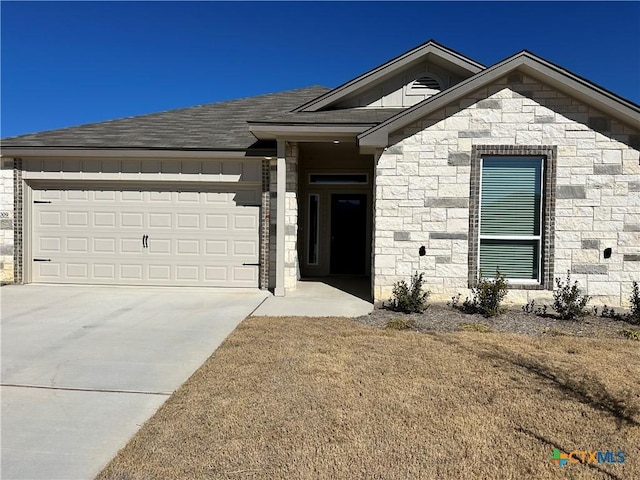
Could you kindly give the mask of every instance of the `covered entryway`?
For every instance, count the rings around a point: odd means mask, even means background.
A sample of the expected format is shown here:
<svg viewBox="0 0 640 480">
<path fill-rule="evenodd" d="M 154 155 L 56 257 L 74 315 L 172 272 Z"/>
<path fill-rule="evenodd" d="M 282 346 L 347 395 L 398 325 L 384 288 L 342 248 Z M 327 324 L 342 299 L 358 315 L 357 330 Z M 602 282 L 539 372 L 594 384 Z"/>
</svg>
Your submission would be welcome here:
<svg viewBox="0 0 640 480">
<path fill-rule="evenodd" d="M 310 142 L 300 142 L 299 147 L 299 183 L 301 187 L 299 200 L 300 222 L 298 249 L 302 277 L 326 277 L 332 275 L 367 276 L 371 274 L 373 187 L 373 156 L 360 154 L 355 143 L 347 142 L 332 143 Z"/>
<path fill-rule="evenodd" d="M 145 184 L 62 182 L 56 186 L 33 182 L 31 208 L 31 282 L 61 283 L 178 286 L 259 287 L 259 266 L 260 190 L 258 186 L 207 184 Z"/>
</svg>

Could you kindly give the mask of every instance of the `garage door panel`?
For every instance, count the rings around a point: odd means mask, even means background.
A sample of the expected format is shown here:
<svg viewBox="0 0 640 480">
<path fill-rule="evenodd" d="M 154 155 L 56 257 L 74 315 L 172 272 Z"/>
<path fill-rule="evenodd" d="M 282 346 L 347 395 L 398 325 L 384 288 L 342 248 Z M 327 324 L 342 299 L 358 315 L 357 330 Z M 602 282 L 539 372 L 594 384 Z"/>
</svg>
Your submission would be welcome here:
<svg viewBox="0 0 640 480">
<path fill-rule="evenodd" d="M 206 214 L 205 227 L 206 229 L 222 231 L 226 232 L 229 227 L 229 218 L 228 214 L 221 213 L 217 214 Z"/>
<path fill-rule="evenodd" d="M 147 240 L 148 246 L 148 255 L 152 256 L 155 255 L 170 255 L 172 251 L 172 241 L 171 239 L 151 237 Z"/>
<path fill-rule="evenodd" d="M 34 267 L 40 278 L 47 279 L 56 281 L 61 279 L 61 263 L 55 262 L 34 262 Z"/>
<path fill-rule="evenodd" d="M 196 229 L 200 227 L 200 214 L 192 213 L 186 213 L 180 214 L 180 212 L 177 216 L 177 227 L 180 229 Z"/>
<path fill-rule="evenodd" d="M 79 211 L 66 211 L 65 214 L 65 226 L 73 228 L 74 227 L 80 227 L 85 228 L 89 226 L 89 215 L 87 212 Z"/>
<path fill-rule="evenodd" d="M 87 263 L 77 262 L 72 263 L 70 262 L 65 264 L 65 273 L 66 277 L 79 281 L 86 281 L 90 278 L 89 275 L 89 266 Z"/>
<path fill-rule="evenodd" d="M 235 282 L 250 282 L 257 281 L 257 269 L 250 267 L 240 266 L 232 267 L 232 280 Z"/>
<path fill-rule="evenodd" d="M 85 237 L 66 237 L 66 247 L 65 252 L 69 253 L 82 254 L 89 254 L 89 238 Z"/>
<path fill-rule="evenodd" d="M 149 275 L 149 279 L 155 281 L 170 281 L 172 278 L 172 272 L 171 274 L 172 269 L 171 265 L 150 265 L 148 268 Z"/>
<path fill-rule="evenodd" d="M 142 281 L 143 277 L 144 265 L 141 263 L 120 263 L 120 278 L 124 280 L 135 280 Z"/>
<path fill-rule="evenodd" d="M 120 202 L 126 202 L 139 203 L 144 201 L 144 196 L 142 191 L 123 191 L 118 193 L 120 198 Z"/>
<path fill-rule="evenodd" d="M 119 253 L 127 255 L 128 254 L 141 254 L 143 251 L 142 236 L 134 238 L 126 237 L 120 239 L 120 249 Z"/>
<path fill-rule="evenodd" d="M 94 278 L 99 280 L 106 281 L 112 281 L 116 280 L 116 265 L 113 263 L 93 263 L 93 269 L 92 274 Z"/>
<path fill-rule="evenodd" d="M 149 213 L 147 223 L 148 227 L 154 229 L 152 228 L 168 229 L 172 228 L 172 214 L 168 213 Z"/>
<path fill-rule="evenodd" d="M 255 256 L 257 253 L 257 246 L 255 242 L 251 241 L 233 241 L 233 252 L 234 256 Z"/>
<path fill-rule="evenodd" d="M 40 226 L 49 227 L 62 227 L 62 212 L 58 211 L 40 211 L 36 217 L 36 221 Z"/>
<path fill-rule="evenodd" d="M 68 200 L 75 201 L 79 200 L 88 201 L 89 199 L 89 193 L 88 191 L 80 190 L 73 190 L 66 192 L 67 194 L 66 196 Z"/>
<path fill-rule="evenodd" d="M 116 238 L 105 238 L 93 237 L 93 253 L 99 253 L 116 254 Z"/>
<path fill-rule="evenodd" d="M 126 213 L 122 212 L 120 215 L 120 225 L 124 228 L 144 228 L 144 214 L 141 212 L 134 212 Z"/>
<path fill-rule="evenodd" d="M 205 248 L 204 252 L 206 255 L 221 256 L 226 256 L 229 254 L 228 241 L 226 240 L 206 240 L 205 243 Z"/>
<path fill-rule="evenodd" d="M 158 203 L 163 203 L 165 204 L 172 203 L 172 192 L 168 191 L 150 191 L 149 194 L 149 202 Z"/>
<path fill-rule="evenodd" d="M 254 231 L 257 227 L 258 219 L 257 215 L 236 214 L 233 218 L 233 226 L 234 230 L 241 230 Z"/>
<path fill-rule="evenodd" d="M 229 277 L 228 272 L 228 266 L 204 266 L 204 277 L 206 281 L 219 282 L 226 282 Z"/>
<path fill-rule="evenodd" d="M 148 189 L 126 187 L 121 190 L 34 190 L 33 197 L 39 200 L 51 199 L 51 203 L 33 203 L 33 256 L 47 261 L 33 263 L 32 280 L 38 282 L 63 283 L 101 283 L 133 285 L 161 285 L 257 287 L 259 270 L 256 265 L 259 259 L 259 207 L 248 203 L 261 197 L 258 188 L 211 186 L 188 187 L 186 192 L 164 186 Z"/>
<path fill-rule="evenodd" d="M 61 253 L 61 249 L 62 241 L 60 237 L 40 237 L 38 241 L 39 245 L 39 251 L 49 253 Z"/>
<path fill-rule="evenodd" d="M 93 226 L 99 228 L 116 228 L 116 212 L 94 212 L 93 217 Z"/>
<path fill-rule="evenodd" d="M 196 255 L 200 254 L 200 240 L 177 240 L 176 245 L 176 253 L 179 255 Z"/>
</svg>

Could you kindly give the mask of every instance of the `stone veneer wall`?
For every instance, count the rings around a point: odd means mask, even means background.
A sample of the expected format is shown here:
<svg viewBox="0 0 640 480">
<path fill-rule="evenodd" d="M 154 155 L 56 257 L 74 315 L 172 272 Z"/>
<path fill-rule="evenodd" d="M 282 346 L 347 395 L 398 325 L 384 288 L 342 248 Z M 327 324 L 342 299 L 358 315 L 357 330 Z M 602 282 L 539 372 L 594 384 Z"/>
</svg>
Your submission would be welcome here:
<svg viewBox="0 0 640 480">
<path fill-rule="evenodd" d="M 14 159 L 2 159 L 2 167 L 0 171 L 0 200 L 1 204 L 0 217 L 0 281 L 3 283 L 9 283 L 14 281 L 14 179 Z"/>
<path fill-rule="evenodd" d="M 640 281 L 640 137 L 637 132 L 576 100 L 535 80 L 516 73 L 500 80 L 396 133 L 390 140 L 391 146 L 383 152 L 377 164 L 375 220 L 374 297 L 377 303 L 389 298 L 393 284 L 417 271 L 425 273 L 426 285 L 435 300 L 446 300 L 457 292 L 468 295 L 469 211 L 472 147 L 477 146 L 516 145 L 555 148 L 557 152 L 555 211 L 551 213 L 555 223 L 553 266 L 556 277 L 565 277 L 568 269 L 597 304 L 627 305 L 633 281 Z M 549 290 L 519 290 L 510 290 L 507 300 L 514 303 L 525 303 L 533 298 L 547 301 L 552 297 Z M 604 248 L 612 248 L 612 258 L 603 259 Z M 425 256 L 417 255 L 421 246 L 427 247 Z"/>
<path fill-rule="evenodd" d="M 298 223 L 298 176 L 299 154 L 298 144 L 294 142 L 288 142 L 286 146 L 286 200 L 285 223 L 285 272 L 284 285 L 286 290 L 294 290 L 297 285 L 297 281 L 300 277 L 297 243 Z"/>
<path fill-rule="evenodd" d="M 300 277 L 297 247 L 298 195 L 298 175 L 299 149 L 296 142 L 287 142 L 285 150 L 286 174 L 285 226 L 285 269 L 284 286 L 286 290 L 294 290 Z M 274 289 L 276 274 L 276 256 L 277 204 L 277 162 L 274 158 L 270 165 L 270 217 L 269 224 L 270 228 L 269 239 L 269 287 Z"/>
</svg>

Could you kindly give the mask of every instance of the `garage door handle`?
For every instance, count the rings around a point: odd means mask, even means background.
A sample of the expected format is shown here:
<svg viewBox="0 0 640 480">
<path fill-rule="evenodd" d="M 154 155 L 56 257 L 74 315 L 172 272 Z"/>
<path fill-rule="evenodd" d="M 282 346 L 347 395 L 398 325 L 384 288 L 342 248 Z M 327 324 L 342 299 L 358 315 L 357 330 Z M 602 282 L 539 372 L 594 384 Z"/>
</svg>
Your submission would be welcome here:
<svg viewBox="0 0 640 480">
<path fill-rule="evenodd" d="M 34 258 L 33 261 L 36 262 L 50 262 L 53 260 L 49 259 L 44 259 L 38 258 Z"/>
<path fill-rule="evenodd" d="M 143 235 L 142 240 L 142 244 L 143 248 L 148 248 L 148 235 Z"/>
<path fill-rule="evenodd" d="M 50 204 L 53 202 L 49 201 L 36 200 L 35 199 L 34 204 Z"/>
<path fill-rule="evenodd" d="M 258 263 L 244 263 L 241 265 L 246 266 L 259 266 L 262 264 Z"/>
</svg>

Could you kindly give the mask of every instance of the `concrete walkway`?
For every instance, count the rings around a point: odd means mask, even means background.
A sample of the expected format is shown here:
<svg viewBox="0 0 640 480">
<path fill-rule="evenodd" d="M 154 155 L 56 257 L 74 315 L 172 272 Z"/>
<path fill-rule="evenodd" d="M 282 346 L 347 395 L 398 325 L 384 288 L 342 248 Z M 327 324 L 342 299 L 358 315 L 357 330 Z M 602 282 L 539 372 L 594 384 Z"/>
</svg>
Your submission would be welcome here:
<svg viewBox="0 0 640 480">
<path fill-rule="evenodd" d="M 179 288 L 11 285 L 0 288 L 2 334 L 1 439 L 1 479 L 59 480 L 92 479 L 155 411 L 214 351 L 233 329 L 270 294 L 256 290 Z"/>
<path fill-rule="evenodd" d="M 373 304 L 369 301 L 370 295 L 370 278 L 331 277 L 299 281 L 296 290 L 288 291 L 285 297 L 270 297 L 254 312 L 252 316 L 303 316 L 320 317 L 324 316 L 351 317 L 366 315 L 373 310 Z"/>
</svg>

